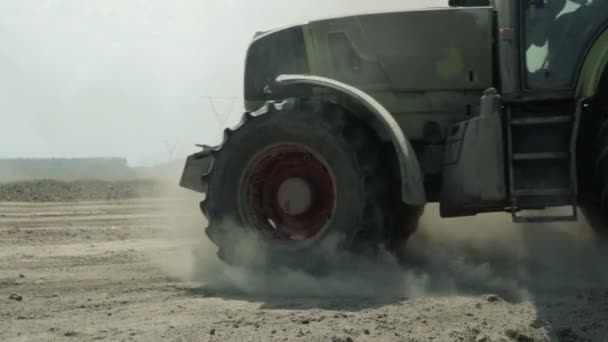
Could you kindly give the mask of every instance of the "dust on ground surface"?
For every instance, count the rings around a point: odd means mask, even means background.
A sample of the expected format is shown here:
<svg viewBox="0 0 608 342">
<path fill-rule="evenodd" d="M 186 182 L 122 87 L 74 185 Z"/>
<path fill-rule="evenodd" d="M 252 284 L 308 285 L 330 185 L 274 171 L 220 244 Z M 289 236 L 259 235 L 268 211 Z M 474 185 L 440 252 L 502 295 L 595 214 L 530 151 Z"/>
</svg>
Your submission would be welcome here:
<svg viewBox="0 0 608 342">
<path fill-rule="evenodd" d="M 608 341 L 608 284 L 605 271 L 605 249 L 589 237 L 589 232 L 578 226 L 538 227 L 513 227 L 506 216 L 484 216 L 477 219 L 437 221 L 432 206 L 423 222 L 423 227 L 411 243 L 412 263 L 404 269 L 389 263 L 383 268 L 376 264 L 342 275 L 318 279 L 291 271 L 280 271 L 272 275 L 263 275 L 223 266 L 215 258 L 215 248 L 208 243 L 202 232 L 205 223 L 197 208 L 197 199 L 197 195 L 165 198 L 82 202 L 0 202 L 0 341 L 348 341 Z"/>
</svg>

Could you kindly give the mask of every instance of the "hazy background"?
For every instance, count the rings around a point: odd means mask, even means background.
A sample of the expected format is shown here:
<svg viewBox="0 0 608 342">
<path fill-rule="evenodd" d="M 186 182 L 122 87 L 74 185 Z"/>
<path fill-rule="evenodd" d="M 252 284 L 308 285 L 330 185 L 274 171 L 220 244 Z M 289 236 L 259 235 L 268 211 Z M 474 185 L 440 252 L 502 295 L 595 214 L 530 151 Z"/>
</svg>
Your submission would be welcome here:
<svg viewBox="0 0 608 342">
<path fill-rule="evenodd" d="M 37 157 L 87 157 L 110 156 L 127 157 L 130 164 L 138 165 L 155 163 L 182 156 L 194 151 L 193 144 L 218 142 L 223 127 L 237 120 L 242 108 L 241 89 L 244 52 L 255 32 L 320 18 L 350 14 L 443 5 L 446 0 L 332 0 L 281 1 L 269 0 L 102 0 L 92 1 L 70 0 L 0 0 L 0 158 Z M 213 104 L 205 96 L 214 97 Z"/>
</svg>

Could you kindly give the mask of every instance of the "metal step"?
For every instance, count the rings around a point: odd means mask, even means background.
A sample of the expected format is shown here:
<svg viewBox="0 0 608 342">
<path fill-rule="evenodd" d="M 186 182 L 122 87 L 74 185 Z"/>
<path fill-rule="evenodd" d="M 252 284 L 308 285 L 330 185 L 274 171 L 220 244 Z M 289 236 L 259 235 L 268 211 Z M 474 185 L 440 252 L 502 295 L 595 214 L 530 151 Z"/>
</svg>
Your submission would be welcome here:
<svg viewBox="0 0 608 342">
<path fill-rule="evenodd" d="M 511 211 L 514 222 L 523 223 L 564 222 L 576 221 L 578 214 L 577 204 L 576 163 L 576 143 L 578 127 L 584 104 L 581 100 L 577 105 L 576 112 L 571 115 L 544 115 L 540 113 L 533 113 L 519 112 L 514 115 L 510 108 L 507 113 L 507 131 L 508 137 L 510 186 L 511 196 Z M 571 132 L 569 141 L 554 141 L 555 147 L 561 146 L 557 152 L 547 152 L 533 144 L 526 146 L 525 142 L 517 141 L 517 153 L 515 147 L 513 131 L 516 130 L 518 139 L 525 135 L 546 134 L 554 131 L 551 125 L 568 124 L 568 128 Z M 525 161 L 544 161 L 549 162 L 555 160 L 568 162 L 569 179 L 554 183 L 550 179 L 539 179 L 531 183 L 526 176 L 525 170 L 535 171 L 531 173 L 536 175 L 544 163 L 530 163 Z M 555 216 L 549 214 L 545 211 L 545 215 L 521 215 L 523 211 L 532 209 L 541 210 L 546 207 L 554 207 L 561 206 L 560 202 L 572 208 L 571 214 Z M 543 127 L 543 132 L 537 133 L 538 125 L 549 125 L 549 127 Z M 557 125 L 554 130 L 564 130 L 563 126 Z M 543 184 L 551 184 L 555 185 L 543 188 Z M 519 188 L 525 184 L 527 184 L 526 188 Z M 560 137 L 558 133 L 553 137 Z"/>
<path fill-rule="evenodd" d="M 565 152 L 550 152 L 548 153 L 517 153 L 513 155 L 513 160 L 538 160 L 559 159 L 569 159 L 571 153 Z"/>
<path fill-rule="evenodd" d="M 572 190 L 568 188 L 545 189 L 539 188 L 541 189 L 519 189 L 513 191 L 513 195 L 517 197 L 532 196 L 564 196 L 572 194 Z"/>
<path fill-rule="evenodd" d="M 574 222 L 578 220 L 578 215 L 574 214 L 570 216 L 521 216 L 513 215 L 513 219 L 515 223 L 538 223 L 561 222 Z"/>
<path fill-rule="evenodd" d="M 524 126 L 533 125 L 556 124 L 564 123 L 568 123 L 572 121 L 572 117 L 568 116 L 548 116 L 544 117 L 532 117 L 512 119 L 511 121 L 511 125 L 526 125 Z"/>
</svg>

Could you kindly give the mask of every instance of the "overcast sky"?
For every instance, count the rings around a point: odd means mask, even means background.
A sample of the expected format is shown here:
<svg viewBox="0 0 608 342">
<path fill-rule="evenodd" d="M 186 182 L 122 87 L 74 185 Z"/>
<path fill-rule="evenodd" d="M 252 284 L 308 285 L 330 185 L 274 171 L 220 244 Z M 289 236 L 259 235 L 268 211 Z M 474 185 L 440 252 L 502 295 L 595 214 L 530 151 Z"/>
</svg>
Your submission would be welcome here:
<svg viewBox="0 0 608 342">
<path fill-rule="evenodd" d="M 112 156 L 127 157 L 132 164 L 147 164 L 167 160 L 171 150 L 176 158 L 194 151 L 193 143 L 217 143 L 223 127 L 237 121 L 242 107 L 241 91 L 244 51 L 255 32 L 320 18 L 341 15 L 441 5 L 446 0 L 195 0 L 0 0 L 0 158 Z M 232 106 L 231 100 L 216 100 L 214 109 L 204 96 L 236 98 L 238 102 Z"/>
</svg>

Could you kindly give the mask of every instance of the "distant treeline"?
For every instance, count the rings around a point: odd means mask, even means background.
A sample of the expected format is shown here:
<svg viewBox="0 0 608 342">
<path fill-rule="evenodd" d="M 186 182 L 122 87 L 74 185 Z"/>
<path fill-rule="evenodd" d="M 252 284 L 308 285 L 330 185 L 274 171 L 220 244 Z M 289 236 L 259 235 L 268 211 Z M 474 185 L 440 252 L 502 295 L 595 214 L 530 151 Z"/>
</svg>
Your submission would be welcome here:
<svg viewBox="0 0 608 342">
<path fill-rule="evenodd" d="M 111 181 L 128 179 L 136 177 L 135 170 L 129 167 L 125 158 L 76 158 L 72 159 L 56 158 L 50 158 L 48 159 L 0 159 L 0 182 L 8 182 L 45 179 L 63 180 L 67 181 L 83 179 L 94 179 Z"/>
<path fill-rule="evenodd" d="M 43 158 L 33 159 L 0 159 L 0 183 L 49 179 L 62 181 L 85 180 L 120 181 L 138 179 L 160 179 L 178 182 L 184 161 L 178 160 L 147 167 L 130 167 L 125 158 Z"/>
</svg>

